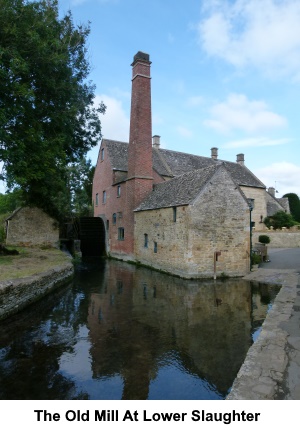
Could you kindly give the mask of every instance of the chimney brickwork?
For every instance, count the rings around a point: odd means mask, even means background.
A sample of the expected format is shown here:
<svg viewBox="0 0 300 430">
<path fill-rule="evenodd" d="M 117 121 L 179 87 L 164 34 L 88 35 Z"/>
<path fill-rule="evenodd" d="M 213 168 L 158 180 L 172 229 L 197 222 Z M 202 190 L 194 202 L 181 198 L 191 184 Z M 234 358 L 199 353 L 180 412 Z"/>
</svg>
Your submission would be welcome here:
<svg viewBox="0 0 300 430">
<path fill-rule="evenodd" d="M 143 178 L 152 179 L 152 129 L 151 106 L 151 84 L 149 55 L 139 51 L 134 57 L 132 65 L 132 84 L 131 105 L 130 128 L 128 155 L 128 179 L 139 177 Z"/>
</svg>

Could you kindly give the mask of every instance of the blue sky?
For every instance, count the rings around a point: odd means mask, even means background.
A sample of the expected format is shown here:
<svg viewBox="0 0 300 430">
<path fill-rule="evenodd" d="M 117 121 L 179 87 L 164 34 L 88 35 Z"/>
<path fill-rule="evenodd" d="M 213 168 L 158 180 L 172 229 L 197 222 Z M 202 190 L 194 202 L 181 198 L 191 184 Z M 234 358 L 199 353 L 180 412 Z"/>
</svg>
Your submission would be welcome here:
<svg viewBox="0 0 300 430">
<path fill-rule="evenodd" d="M 96 86 L 97 101 L 103 100 L 107 107 L 106 115 L 101 116 L 103 137 L 113 139 L 128 141 L 129 129 L 131 78 L 131 62 L 138 51 L 148 52 L 151 61 L 153 133 L 161 136 L 161 143 L 164 148 L 206 156 L 210 157 L 212 147 L 218 147 L 220 159 L 236 161 L 236 154 L 244 153 L 246 166 L 256 174 L 267 187 L 276 186 L 278 198 L 289 191 L 300 195 L 300 122 L 298 117 L 300 110 L 300 0 L 84 0 L 58 0 L 61 14 L 71 10 L 75 24 L 91 22 L 91 32 L 88 42 L 89 57 L 92 68 L 90 77 Z M 98 147 L 89 152 L 89 157 L 96 163 Z"/>
</svg>

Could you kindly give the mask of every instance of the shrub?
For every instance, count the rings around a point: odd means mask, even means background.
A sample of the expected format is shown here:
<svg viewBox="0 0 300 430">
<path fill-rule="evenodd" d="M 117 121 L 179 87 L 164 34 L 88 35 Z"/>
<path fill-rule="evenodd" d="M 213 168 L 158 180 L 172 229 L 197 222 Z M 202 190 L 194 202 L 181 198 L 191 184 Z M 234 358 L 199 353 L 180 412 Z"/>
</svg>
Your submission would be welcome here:
<svg viewBox="0 0 300 430">
<path fill-rule="evenodd" d="M 296 223 L 291 214 L 289 214 L 283 211 L 278 211 L 278 212 L 271 216 L 267 217 L 264 219 L 264 223 L 268 228 L 273 227 L 275 230 L 280 228 L 285 227 L 289 228 L 296 224 Z"/>
<path fill-rule="evenodd" d="M 251 256 L 251 261 L 252 265 L 255 265 L 261 263 L 262 259 L 260 255 L 256 253 L 253 252 Z"/>
<path fill-rule="evenodd" d="M 259 243 L 265 244 L 269 244 L 270 242 L 270 237 L 267 235 L 260 235 L 258 239 Z"/>
</svg>

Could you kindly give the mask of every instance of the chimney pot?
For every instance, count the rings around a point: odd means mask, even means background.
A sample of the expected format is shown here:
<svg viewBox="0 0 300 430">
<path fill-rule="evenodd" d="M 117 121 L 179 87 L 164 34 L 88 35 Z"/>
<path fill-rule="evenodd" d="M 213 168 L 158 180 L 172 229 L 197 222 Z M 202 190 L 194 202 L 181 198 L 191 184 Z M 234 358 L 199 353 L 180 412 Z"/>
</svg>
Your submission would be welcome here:
<svg viewBox="0 0 300 430">
<path fill-rule="evenodd" d="M 161 148 L 160 147 L 160 136 L 158 135 L 154 135 L 153 138 L 153 147 L 157 149 Z"/>
<path fill-rule="evenodd" d="M 268 193 L 274 197 L 275 197 L 275 188 L 273 187 L 269 187 L 268 189 Z"/>
<path fill-rule="evenodd" d="M 244 166 L 244 154 L 237 154 L 237 157 L 236 162 L 241 165 Z"/>
<path fill-rule="evenodd" d="M 211 149 L 211 158 L 217 160 L 218 158 L 218 148 L 214 147 L 212 148 Z"/>
</svg>

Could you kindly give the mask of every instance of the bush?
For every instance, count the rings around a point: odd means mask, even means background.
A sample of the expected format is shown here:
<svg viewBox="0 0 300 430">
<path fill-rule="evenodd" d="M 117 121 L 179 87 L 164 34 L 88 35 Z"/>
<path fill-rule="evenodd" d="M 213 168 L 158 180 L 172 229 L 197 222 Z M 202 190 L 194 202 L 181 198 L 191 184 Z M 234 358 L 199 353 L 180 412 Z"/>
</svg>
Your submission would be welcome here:
<svg viewBox="0 0 300 430">
<path fill-rule="evenodd" d="M 295 221 L 291 214 L 289 214 L 283 211 L 278 211 L 278 212 L 271 216 L 267 217 L 264 219 L 264 223 L 268 228 L 273 227 L 275 230 L 284 227 L 290 228 L 297 223 Z"/>
<path fill-rule="evenodd" d="M 260 235 L 258 239 L 259 241 L 259 243 L 265 244 L 269 244 L 270 242 L 270 237 L 266 235 Z"/>
<path fill-rule="evenodd" d="M 260 255 L 254 252 L 253 252 L 251 256 L 251 261 L 252 265 L 260 264 L 262 261 L 262 259 Z"/>
</svg>

